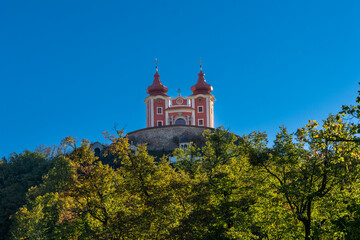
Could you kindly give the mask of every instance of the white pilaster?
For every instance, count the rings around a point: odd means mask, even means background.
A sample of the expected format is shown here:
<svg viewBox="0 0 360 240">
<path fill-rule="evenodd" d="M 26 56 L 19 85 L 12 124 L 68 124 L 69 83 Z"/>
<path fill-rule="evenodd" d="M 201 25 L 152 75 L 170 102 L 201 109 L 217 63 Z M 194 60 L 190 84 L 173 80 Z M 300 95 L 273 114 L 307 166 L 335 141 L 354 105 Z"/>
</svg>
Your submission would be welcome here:
<svg viewBox="0 0 360 240">
<path fill-rule="evenodd" d="M 163 125 L 169 125 L 169 121 L 168 118 L 169 120 L 169 115 L 167 111 L 166 110 L 165 116 L 166 120 L 165 118 L 165 124 Z"/>
<path fill-rule="evenodd" d="M 151 99 L 151 127 L 154 127 L 154 101 L 153 103 L 154 99 Z"/>
<path fill-rule="evenodd" d="M 206 99 L 206 110 L 207 124 L 207 125 L 205 126 L 210 127 L 210 118 L 209 115 L 210 117 L 209 101 L 210 101 L 208 96 Z"/>
<path fill-rule="evenodd" d="M 214 128 L 214 109 L 213 102 L 211 102 L 211 126 L 210 127 Z"/>
</svg>

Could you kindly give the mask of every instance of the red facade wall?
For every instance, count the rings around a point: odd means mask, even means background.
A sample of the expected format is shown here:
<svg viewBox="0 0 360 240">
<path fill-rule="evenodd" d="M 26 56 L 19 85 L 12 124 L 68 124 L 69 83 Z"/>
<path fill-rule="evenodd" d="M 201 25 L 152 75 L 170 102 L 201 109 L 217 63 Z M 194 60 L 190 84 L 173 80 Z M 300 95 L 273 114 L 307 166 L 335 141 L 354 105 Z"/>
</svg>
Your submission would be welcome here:
<svg viewBox="0 0 360 240">
<path fill-rule="evenodd" d="M 206 110 L 207 112 L 206 105 L 206 98 L 202 97 L 199 97 L 195 98 L 195 125 L 198 126 L 198 121 L 199 119 L 203 119 L 204 125 L 202 126 L 207 126 L 207 115 Z M 203 107 L 203 112 L 201 113 L 198 112 L 198 107 L 201 106 Z M 199 102 L 199 99 L 201 99 L 201 102 Z"/>
<path fill-rule="evenodd" d="M 186 106 L 188 105 L 188 101 L 187 98 L 179 97 L 176 98 L 171 100 L 172 105 L 175 106 Z M 177 101 L 180 100 L 182 101 Z"/>
<path fill-rule="evenodd" d="M 153 107 L 154 105 L 154 126 L 158 126 L 157 123 L 158 121 L 162 121 L 162 124 L 165 125 L 166 125 L 165 116 L 165 100 L 160 98 L 157 98 L 153 100 L 154 102 Z M 160 114 L 158 114 L 158 107 L 162 108 L 162 113 Z"/>
<path fill-rule="evenodd" d="M 208 98 L 201 96 L 194 97 L 194 103 L 192 99 L 193 98 L 188 98 L 178 97 L 174 99 L 152 98 L 154 97 L 149 98 L 146 102 L 147 106 L 147 127 L 157 127 L 158 121 L 162 121 L 163 126 L 170 124 L 174 124 L 166 122 L 166 112 L 168 112 L 168 121 L 175 120 L 180 117 L 184 118 L 187 124 L 188 125 L 192 125 L 199 126 L 199 119 L 203 119 L 203 125 L 200 126 L 210 127 L 212 115 L 212 113 L 210 112 L 207 114 L 207 110 L 211 111 L 212 101 Z M 171 102 L 171 107 L 167 106 L 169 108 L 165 109 L 166 103 L 169 103 L 169 99 Z M 159 114 L 157 109 L 158 107 L 162 108 L 162 112 L 163 113 Z M 203 112 L 198 112 L 198 108 L 200 105 L 203 109 Z M 182 103 L 175 101 L 182 98 Z M 151 125 L 152 121 L 151 116 L 153 116 L 153 126 Z M 188 106 L 189 99 L 191 100 L 190 102 L 191 106 Z M 209 123 L 206 116 L 209 115 Z M 207 109 L 207 101 L 209 106 L 209 109 Z M 193 111 L 194 113 L 194 119 L 190 119 L 193 117 Z M 152 109 L 150 108 L 152 104 Z M 150 102 L 153 101 L 153 104 Z M 150 113 L 153 112 L 153 115 Z M 201 101 L 198 100 L 201 99 Z"/>
</svg>

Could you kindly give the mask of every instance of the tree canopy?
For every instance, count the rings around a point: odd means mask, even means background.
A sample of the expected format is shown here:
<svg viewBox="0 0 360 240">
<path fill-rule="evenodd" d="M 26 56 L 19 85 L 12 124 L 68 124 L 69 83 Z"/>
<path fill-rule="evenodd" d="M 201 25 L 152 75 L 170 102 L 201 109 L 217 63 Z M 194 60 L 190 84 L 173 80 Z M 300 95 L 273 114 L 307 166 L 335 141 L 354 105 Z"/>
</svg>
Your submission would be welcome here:
<svg viewBox="0 0 360 240">
<path fill-rule="evenodd" d="M 212 131 L 205 131 L 206 143 L 200 146 L 193 144 L 188 149 L 176 149 L 173 154 L 177 161 L 171 165 L 168 154 L 158 158 L 150 155 L 145 146 L 138 146 L 136 150 L 130 148 L 128 139 L 119 132 L 119 136 L 108 136 L 112 143 L 106 148 L 104 156 L 96 157 L 90 148 L 89 142 L 85 140 L 78 146 L 75 138 L 69 137 L 62 142 L 72 150 L 55 152 L 50 149 L 13 155 L 9 160 L 0 160 L 1 228 L 3 239 L 306 239 L 358 239 L 360 226 L 359 134 L 359 106 L 343 106 L 341 113 L 331 115 L 320 124 L 313 120 L 293 133 L 281 126 L 272 146 L 268 142 L 267 135 L 259 131 L 240 137 L 221 127 Z"/>
</svg>

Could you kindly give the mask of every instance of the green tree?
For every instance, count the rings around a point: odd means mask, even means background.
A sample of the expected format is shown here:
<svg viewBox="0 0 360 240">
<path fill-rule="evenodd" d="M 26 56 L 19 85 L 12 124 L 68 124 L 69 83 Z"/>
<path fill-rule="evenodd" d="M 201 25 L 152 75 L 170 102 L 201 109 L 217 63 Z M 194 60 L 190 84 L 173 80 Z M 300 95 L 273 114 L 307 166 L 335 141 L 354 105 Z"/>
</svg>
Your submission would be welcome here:
<svg viewBox="0 0 360 240">
<path fill-rule="evenodd" d="M 7 234 L 11 224 L 10 216 L 14 214 L 26 201 L 26 194 L 29 188 L 37 185 L 42 182 L 42 176 L 45 175 L 53 162 L 45 160 L 44 155 L 34 152 L 26 151 L 23 153 L 17 154 L 15 153 L 11 155 L 8 161 L 3 160 L 0 164 L 0 239 L 8 239 Z"/>
<path fill-rule="evenodd" d="M 118 157 L 114 160 L 122 163 L 118 171 L 124 182 L 122 185 L 124 191 L 129 198 L 126 202 L 127 208 L 130 211 L 127 213 L 128 217 L 124 226 L 131 234 L 129 239 L 171 239 L 170 230 L 179 224 L 179 219 L 188 214 L 188 207 L 185 200 L 189 190 L 189 183 L 188 175 L 181 171 L 176 171 L 170 164 L 167 158 L 163 158 L 158 162 L 151 156 L 148 153 L 145 146 L 139 146 L 135 151 L 129 148 L 128 138 L 113 138 L 113 144 L 109 145 L 108 153 Z"/>
<path fill-rule="evenodd" d="M 44 183 L 38 187 L 32 188 L 28 195 L 28 203 L 17 212 L 12 232 L 14 239 L 30 239 L 34 238 L 41 239 L 170 239 L 170 229 L 178 225 L 180 220 L 187 212 L 183 197 L 187 191 L 187 175 L 180 171 L 176 172 L 165 158 L 159 162 L 155 162 L 153 157 L 149 156 L 145 146 L 141 146 L 135 151 L 130 149 L 127 138 L 112 138 L 113 142 L 107 151 L 121 163 L 119 168 L 115 169 L 99 161 L 90 150 L 88 142 L 84 140 L 81 146 L 77 147 L 74 138 L 67 138 L 66 141 L 73 147 L 73 151 L 67 156 L 61 156 L 56 159 L 55 165 L 44 178 Z"/>
<path fill-rule="evenodd" d="M 181 220 L 181 224 L 173 231 L 175 236 L 180 239 L 250 239 L 255 236 L 251 230 L 251 217 L 249 213 L 249 208 L 254 202 L 256 198 L 253 192 L 253 181 L 256 181 L 256 175 L 247 161 L 239 144 L 240 138 L 220 127 L 213 132 L 206 132 L 207 140 L 204 147 L 194 153 L 195 147 L 191 148 L 185 153 L 179 150 L 177 151 L 178 161 L 176 167 L 186 171 L 191 175 L 191 189 L 190 196 L 186 199 L 191 208 L 190 214 Z"/>
<path fill-rule="evenodd" d="M 289 134 L 285 128 L 281 128 L 280 132 L 277 136 L 272 149 L 258 149 L 254 148 L 251 152 L 250 157 L 253 164 L 261 167 L 272 179 L 272 187 L 283 197 L 284 208 L 291 212 L 295 219 L 299 220 L 304 225 L 304 235 L 305 239 L 316 238 L 328 234 L 332 236 L 336 236 L 341 237 L 342 233 L 338 233 L 331 226 L 330 218 L 331 208 L 327 207 L 325 203 L 330 201 L 331 198 L 339 198 L 338 193 L 343 190 L 346 184 L 351 184 L 351 180 L 350 176 L 357 174 L 359 156 L 357 147 L 355 143 L 350 141 L 331 141 L 338 139 L 349 140 L 353 139 L 355 133 L 350 125 L 344 122 L 340 116 L 331 116 L 323 122 L 322 129 L 315 129 L 319 125 L 314 121 L 310 122 L 307 126 L 298 130 L 295 134 Z M 314 226 L 313 222 L 320 223 Z M 331 206 L 337 208 L 340 206 Z"/>
<path fill-rule="evenodd" d="M 27 204 L 18 211 L 15 218 L 15 224 L 13 225 L 12 234 L 14 239 L 75 239 L 79 238 L 84 239 L 113 239 L 113 233 L 109 230 L 117 213 L 116 208 L 118 205 L 113 202 L 117 200 L 113 194 L 117 180 L 113 170 L 96 160 L 89 148 L 88 142 L 84 141 L 81 147 L 74 147 L 74 150 L 67 157 L 63 156 L 59 156 L 55 161 L 54 166 L 44 178 L 44 183 L 38 187 L 32 188 L 28 195 L 28 199 Z"/>
</svg>

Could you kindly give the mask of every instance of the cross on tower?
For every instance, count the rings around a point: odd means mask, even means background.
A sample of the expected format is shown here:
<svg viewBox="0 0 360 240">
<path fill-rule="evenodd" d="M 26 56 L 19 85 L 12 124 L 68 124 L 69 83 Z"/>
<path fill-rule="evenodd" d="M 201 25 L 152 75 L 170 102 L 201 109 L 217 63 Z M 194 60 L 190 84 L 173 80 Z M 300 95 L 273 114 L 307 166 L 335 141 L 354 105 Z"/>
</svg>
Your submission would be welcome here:
<svg viewBox="0 0 360 240">
<path fill-rule="evenodd" d="M 177 92 L 178 92 L 179 96 L 181 96 L 181 89 L 179 88 Z"/>
</svg>

